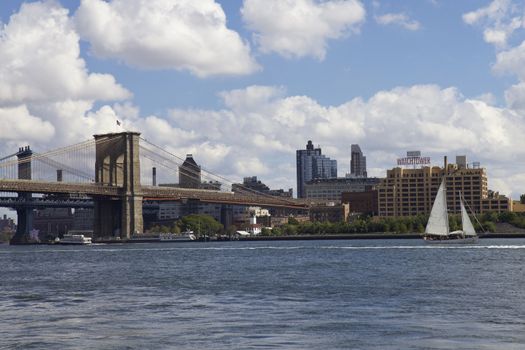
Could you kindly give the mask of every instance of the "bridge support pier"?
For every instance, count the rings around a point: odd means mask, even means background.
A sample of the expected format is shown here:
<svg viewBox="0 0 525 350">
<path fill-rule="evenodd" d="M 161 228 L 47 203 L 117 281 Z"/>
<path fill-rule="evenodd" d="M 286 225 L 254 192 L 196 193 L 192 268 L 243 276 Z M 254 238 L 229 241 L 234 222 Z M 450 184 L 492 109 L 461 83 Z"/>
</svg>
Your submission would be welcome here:
<svg viewBox="0 0 525 350">
<path fill-rule="evenodd" d="M 33 229 L 33 208 L 17 208 L 17 229 L 15 235 L 10 239 L 10 244 L 20 244 L 31 243 L 31 232 Z"/>
<path fill-rule="evenodd" d="M 117 199 L 113 200 L 104 198 L 94 198 L 94 235 L 97 237 L 121 237 L 121 202 Z"/>
<path fill-rule="evenodd" d="M 143 234 L 142 198 L 140 178 L 139 143 L 140 132 L 123 132 L 99 135 L 95 135 L 96 145 L 95 182 L 108 186 L 118 186 L 120 190 L 119 197 L 110 199 L 104 198 L 94 198 L 95 209 L 94 214 L 94 236 L 99 237 L 119 237 L 123 239 L 129 239 L 133 234 Z"/>
</svg>

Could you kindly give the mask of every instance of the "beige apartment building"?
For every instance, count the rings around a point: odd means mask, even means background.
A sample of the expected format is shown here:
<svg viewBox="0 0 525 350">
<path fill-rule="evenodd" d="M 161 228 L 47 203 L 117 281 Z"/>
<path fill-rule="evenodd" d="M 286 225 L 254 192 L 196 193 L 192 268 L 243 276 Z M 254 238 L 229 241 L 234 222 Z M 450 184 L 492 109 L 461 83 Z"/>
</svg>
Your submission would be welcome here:
<svg viewBox="0 0 525 350">
<path fill-rule="evenodd" d="M 460 213 L 460 206 L 459 197 L 461 193 L 466 203 L 474 213 L 481 213 L 491 211 L 499 212 L 512 210 L 512 201 L 508 198 L 488 190 L 486 170 L 480 167 L 470 168 L 465 165 L 463 161 L 455 161 L 459 164 L 447 164 L 446 159 L 444 168 L 435 166 L 431 167 L 427 166 L 411 169 L 397 167 L 387 171 L 387 175 L 378 187 L 378 216 L 412 216 L 420 214 L 429 214 L 441 180 L 445 176 L 446 182 L 448 208 L 451 213 Z"/>
</svg>

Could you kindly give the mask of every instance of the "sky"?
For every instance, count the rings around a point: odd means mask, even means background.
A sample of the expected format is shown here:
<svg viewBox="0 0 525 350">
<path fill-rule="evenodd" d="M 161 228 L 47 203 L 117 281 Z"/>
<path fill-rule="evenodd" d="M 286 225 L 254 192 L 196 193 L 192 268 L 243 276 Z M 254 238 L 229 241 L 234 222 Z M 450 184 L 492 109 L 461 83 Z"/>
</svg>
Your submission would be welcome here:
<svg viewBox="0 0 525 350">
<path fill-rule="evenodd" d="M 314 0 L 61 0 L 29 1 L 0 1 L 0 156 L 13 153 L 26 143 L 39 153 L 90 139 L 96 133 L 114 132 L 118 119 L 126 130 L 140 131 L 144 138 L 181 157 L 190 152 L 202 167 L 239 183 L 243 177 L 256 176 L 272 188 L 296 188 L 295 150 L 304 148 L 308 140 L 321 147 L 324 155 L 337 160 L 339 177 L 349 172 L 350 144 L 359 144 L 367 159 L 368 175 L 383 177 L 407 151 L 420 150 L 423 156 L 430 156 L 433 165 L 443 165 L 443 156 L 466 155 L 469 163 L 478 162 L 488 170 L 489 188 L 517 199 L 525 190 L 525 4 L 521 1 L 501 0 L 408 0 L 404 1 Z"/>
</svg>

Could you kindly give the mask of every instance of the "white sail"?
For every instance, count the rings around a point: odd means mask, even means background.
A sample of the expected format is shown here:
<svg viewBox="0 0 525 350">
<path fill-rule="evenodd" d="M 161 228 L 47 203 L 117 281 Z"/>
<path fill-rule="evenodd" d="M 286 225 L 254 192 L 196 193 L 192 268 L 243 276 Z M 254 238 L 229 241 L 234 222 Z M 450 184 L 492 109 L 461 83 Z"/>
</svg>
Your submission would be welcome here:
<svg viewBox="0 0 525 350">
<path fill-rule="evenodd" d="M 462 228 L 466 236 L 475 236 L 476 234 L 475 230 L 470 219 L 468 214 L 465 208 L 462 197 L 461 199 L 460 197 L 461 208 Z"/>
<path fill-rule="evenodd" d="M 425 231 L 425 233 L 429 234 L 440 235 L 448 235 L 449 231 L 449 227 L 447 207 L 445 185 L 445 179 L 443 179 L 436 196 Z"/>
</svg>

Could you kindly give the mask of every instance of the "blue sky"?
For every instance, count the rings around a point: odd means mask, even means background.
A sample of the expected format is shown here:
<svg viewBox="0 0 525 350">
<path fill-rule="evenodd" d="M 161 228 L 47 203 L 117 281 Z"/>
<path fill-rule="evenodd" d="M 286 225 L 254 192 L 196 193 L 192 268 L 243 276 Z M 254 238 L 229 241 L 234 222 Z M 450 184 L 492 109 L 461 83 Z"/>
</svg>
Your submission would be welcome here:
<svg viewBox="0 0 525 350">
<path fill-rule="evenodd" d="M 94 133 L 114 131 L 114 119 L 122 120 L 127 129 L 140 130 L 145 137 L 180 156 L 191 152 L 202 166 L 235 181 L 254 174 L 273 188 L 295 187 L 295 150 L 304 147 L 309 138 L 321 146 L 325 154 L 338 161 L 340 177 L 349 171 L 350 144 L 359 143 L 368 160 L 369 174 L 382 177 L 407 150 L 419 149 L 439 166 L 444 156 L 467 155 L 469 162 L 478 161 L 488 170 L 490 188 L 517 198 L 525 189 L 525 166 L 520 163 L 524 155 L 525 67 L 525 8 L 521 1 L 499 0 L 444 1 L 436 0 L 378 1 L 256 0 L 203 0 L 57 1 L 4 1 L 0 3 L 0 81 L 0 127 L 19 124 L 12 133 L 0 133 L 1 154 L 8 154 L 19 145 L 29 143 L 35 148 L 46 150 L 87 139 Z"/>
</svg>

